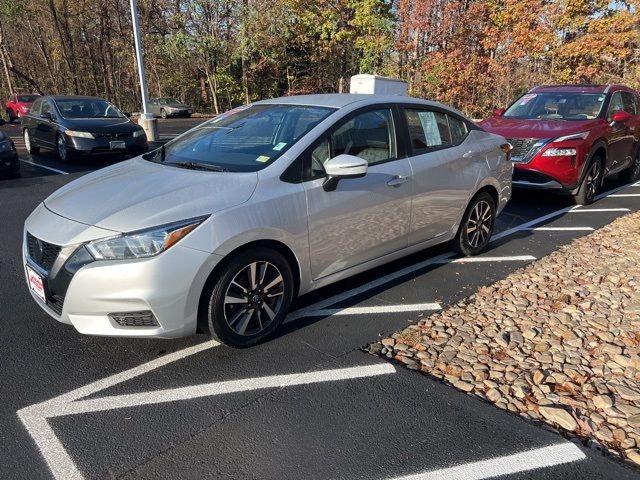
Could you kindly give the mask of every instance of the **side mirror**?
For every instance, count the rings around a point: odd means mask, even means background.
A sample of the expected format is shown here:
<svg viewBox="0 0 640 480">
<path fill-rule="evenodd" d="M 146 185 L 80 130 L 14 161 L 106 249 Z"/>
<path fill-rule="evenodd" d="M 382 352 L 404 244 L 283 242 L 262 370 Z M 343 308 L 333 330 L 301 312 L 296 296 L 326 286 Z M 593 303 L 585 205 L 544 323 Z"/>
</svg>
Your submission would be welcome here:
<svg viewBox="0 0 640 480">
<path fill-rule="evenodd" d="M 40 114 L 40 118 L 50 120 L 52 119 L 52 116 L 50 112 L 45 112 Z"/>
<path fill-rule="evenodd" d="M 502 108 L 496 108 L 493 112 L 493 117 L 501 117 L 505 113 L 506 109 Z"/>
<path fill-rule="evenodd" d="M 124 115 L 129 118 L 130 116 L 131 118 L 131 112 L 126 111 L 122 113 L 124 114 Z"/>
<path fill-rule="evenodd" d="M 612 122 L 617 123 L 625 123 L 631 119 L 631 114 L 625 111 L 616 111 L 612 116 Z"/>
<path fill-rule="evenodd" d="M 366 175 L 368 167 L 368 162 L 361 158 L 351 155 L 345 154 L 341 154 L 327 161 L 324 166 L 327 175 L 323 185 L 325 191 L 332 191 L 336 189 L 339 180 L 350 178 L 359 178 Z"/>
</svg>

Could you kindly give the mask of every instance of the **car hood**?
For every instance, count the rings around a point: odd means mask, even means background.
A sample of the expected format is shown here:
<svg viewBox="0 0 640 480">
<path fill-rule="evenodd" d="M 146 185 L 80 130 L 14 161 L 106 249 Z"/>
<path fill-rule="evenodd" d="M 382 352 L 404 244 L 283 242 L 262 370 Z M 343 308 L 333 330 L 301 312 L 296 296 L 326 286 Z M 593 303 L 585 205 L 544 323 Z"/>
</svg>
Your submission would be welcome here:
<svg viewBox="0 0 640 480">
<path fill-rule="evenodd" d="M 250 198 L 257 184 L 257 173 L 236 173 L 197 171 L 167 166 L 151 162 L 138 157 L 91 173 L 68 184 L 55 192 L 45 200 L 45 206 L 54 213 L 78 222 L 120 232 L 128 232 L 209 214 L 244 203 Z"/>
<path fill-rule="evenodd" d="M 489 132 L 501 135 L 507 138 L 552 138 L 569 135 L 586 131 L 593 128 L 605 120 L 601 119 L 579 121 L 565 120 L 543 120 L 534 119 L 530 120 L 499 117 L 491 117 L 480 122 L 480 126 Z"/>
<path fill-rule="evenodd" d="M 72 130 L 95 132 L 104 132 L 104 131 L 121 133 L 134 131 L 138 128 L 135 123 L 134 123 L 127 118 L 107 118 L 85 119 L 72 119 L 66 118 L 62 121 L 66 127 Z"/>
</svg>

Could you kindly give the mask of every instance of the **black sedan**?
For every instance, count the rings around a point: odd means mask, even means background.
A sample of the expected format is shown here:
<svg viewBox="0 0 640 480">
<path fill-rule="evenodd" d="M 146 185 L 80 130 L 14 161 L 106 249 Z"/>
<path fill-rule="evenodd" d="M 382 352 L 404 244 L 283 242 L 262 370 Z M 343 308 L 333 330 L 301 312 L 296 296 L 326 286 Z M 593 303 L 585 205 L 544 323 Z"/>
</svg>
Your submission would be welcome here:
<svg viewBox="0 0 640 480">
<path fill-rule="evenodd" d="M 18 176 L 20 169 L 20 165 L 17 152 L 13 142 L 4 132 L 0 132 L 0 177 L 11 176 Z"/>
<path fill-rule="evenodd" d="M 68 161 L 80 154 L 106 153 L 126 155 L 137 155 L 148 151 L 146 135 L 142 128 L 133 122 L 116 107 L 104 99 L 82 96 L 44 96 L 37 99 L 33 104 L 30 111 L 22 120 L 22 127 L 26 149 L 31 154 L 37 154 L 42 146 L 55 150 L 63 161 Z"/>
</svg>

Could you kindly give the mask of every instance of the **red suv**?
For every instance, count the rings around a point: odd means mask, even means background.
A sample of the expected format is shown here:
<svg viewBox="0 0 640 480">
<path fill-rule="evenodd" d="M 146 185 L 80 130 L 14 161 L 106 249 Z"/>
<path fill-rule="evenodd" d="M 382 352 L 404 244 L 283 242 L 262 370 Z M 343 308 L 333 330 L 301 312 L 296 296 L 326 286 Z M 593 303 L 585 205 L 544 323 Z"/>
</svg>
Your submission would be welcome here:
<svg viewBox="0 0 640 480">
<path fill-rule="evenodd" d="M 40 96 L 36 94 L 13 94 L 7 101 L 5 105 L 6 112 L 8 117 L 9 123 L 13 123 L 15 119 L 21 118 L 26 115 L 29 111 L 33 102 Z"/>
<path fill-rule="evenodd" d="M 517 100 L 507 109 L 497 109 L 492 117 L 482 121 L 480 125 L 486 130 L 506 137 L 513 147 L 511 155 L 514 165 L 513 186 L 542 189 L 554 189 L 574 195 L 578 204 L 588 204 L 592 202 L 605 177 L 622 171 L 627 179 L 634 182 L 640 179 L 640 97 L 637 92 L 623 85 L 556 85 L 535 87 Z"/>
</svg>

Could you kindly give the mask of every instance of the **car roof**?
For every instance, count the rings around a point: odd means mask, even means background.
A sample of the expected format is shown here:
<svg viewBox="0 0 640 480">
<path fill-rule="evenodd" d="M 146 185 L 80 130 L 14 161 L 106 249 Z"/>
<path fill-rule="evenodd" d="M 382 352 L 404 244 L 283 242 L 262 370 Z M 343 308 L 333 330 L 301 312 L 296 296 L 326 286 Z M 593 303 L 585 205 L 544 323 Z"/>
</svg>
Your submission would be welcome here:
<svg viewBox="0 0 640 480">
<path fill-rule="evenodd" d="M 295 95 L 276 98 L 254 102 L 254 104 L 284 104 L 314 106 L 336 108 L 342 108 L 357 103 L 363 106 L 388 103 L 393 104 L 413 104 L 425 106 L 443 108 L 458 114 L 464 116 L 462 113 L 452 107 L 433 101 L 402 95 L 353 94 L 314 94 L 312 95 Z"/>
<path fill-rule="evenodd" d="M 105 100 L 102 98 L 93 96 L 71 95 L 49 95 L 43 98 L 52 99 L 55 101 L 62 100 Z"/>
<path fill-rule="evenodd" d="M 607 93 L 620 90 L 634 92 L 631 88 L 621 84 L 568 84 L 564 85 L 543 85 L 537 86 L 528 91 L 530 93 L 561 92 L 597 93 Z"/>
</svg>

